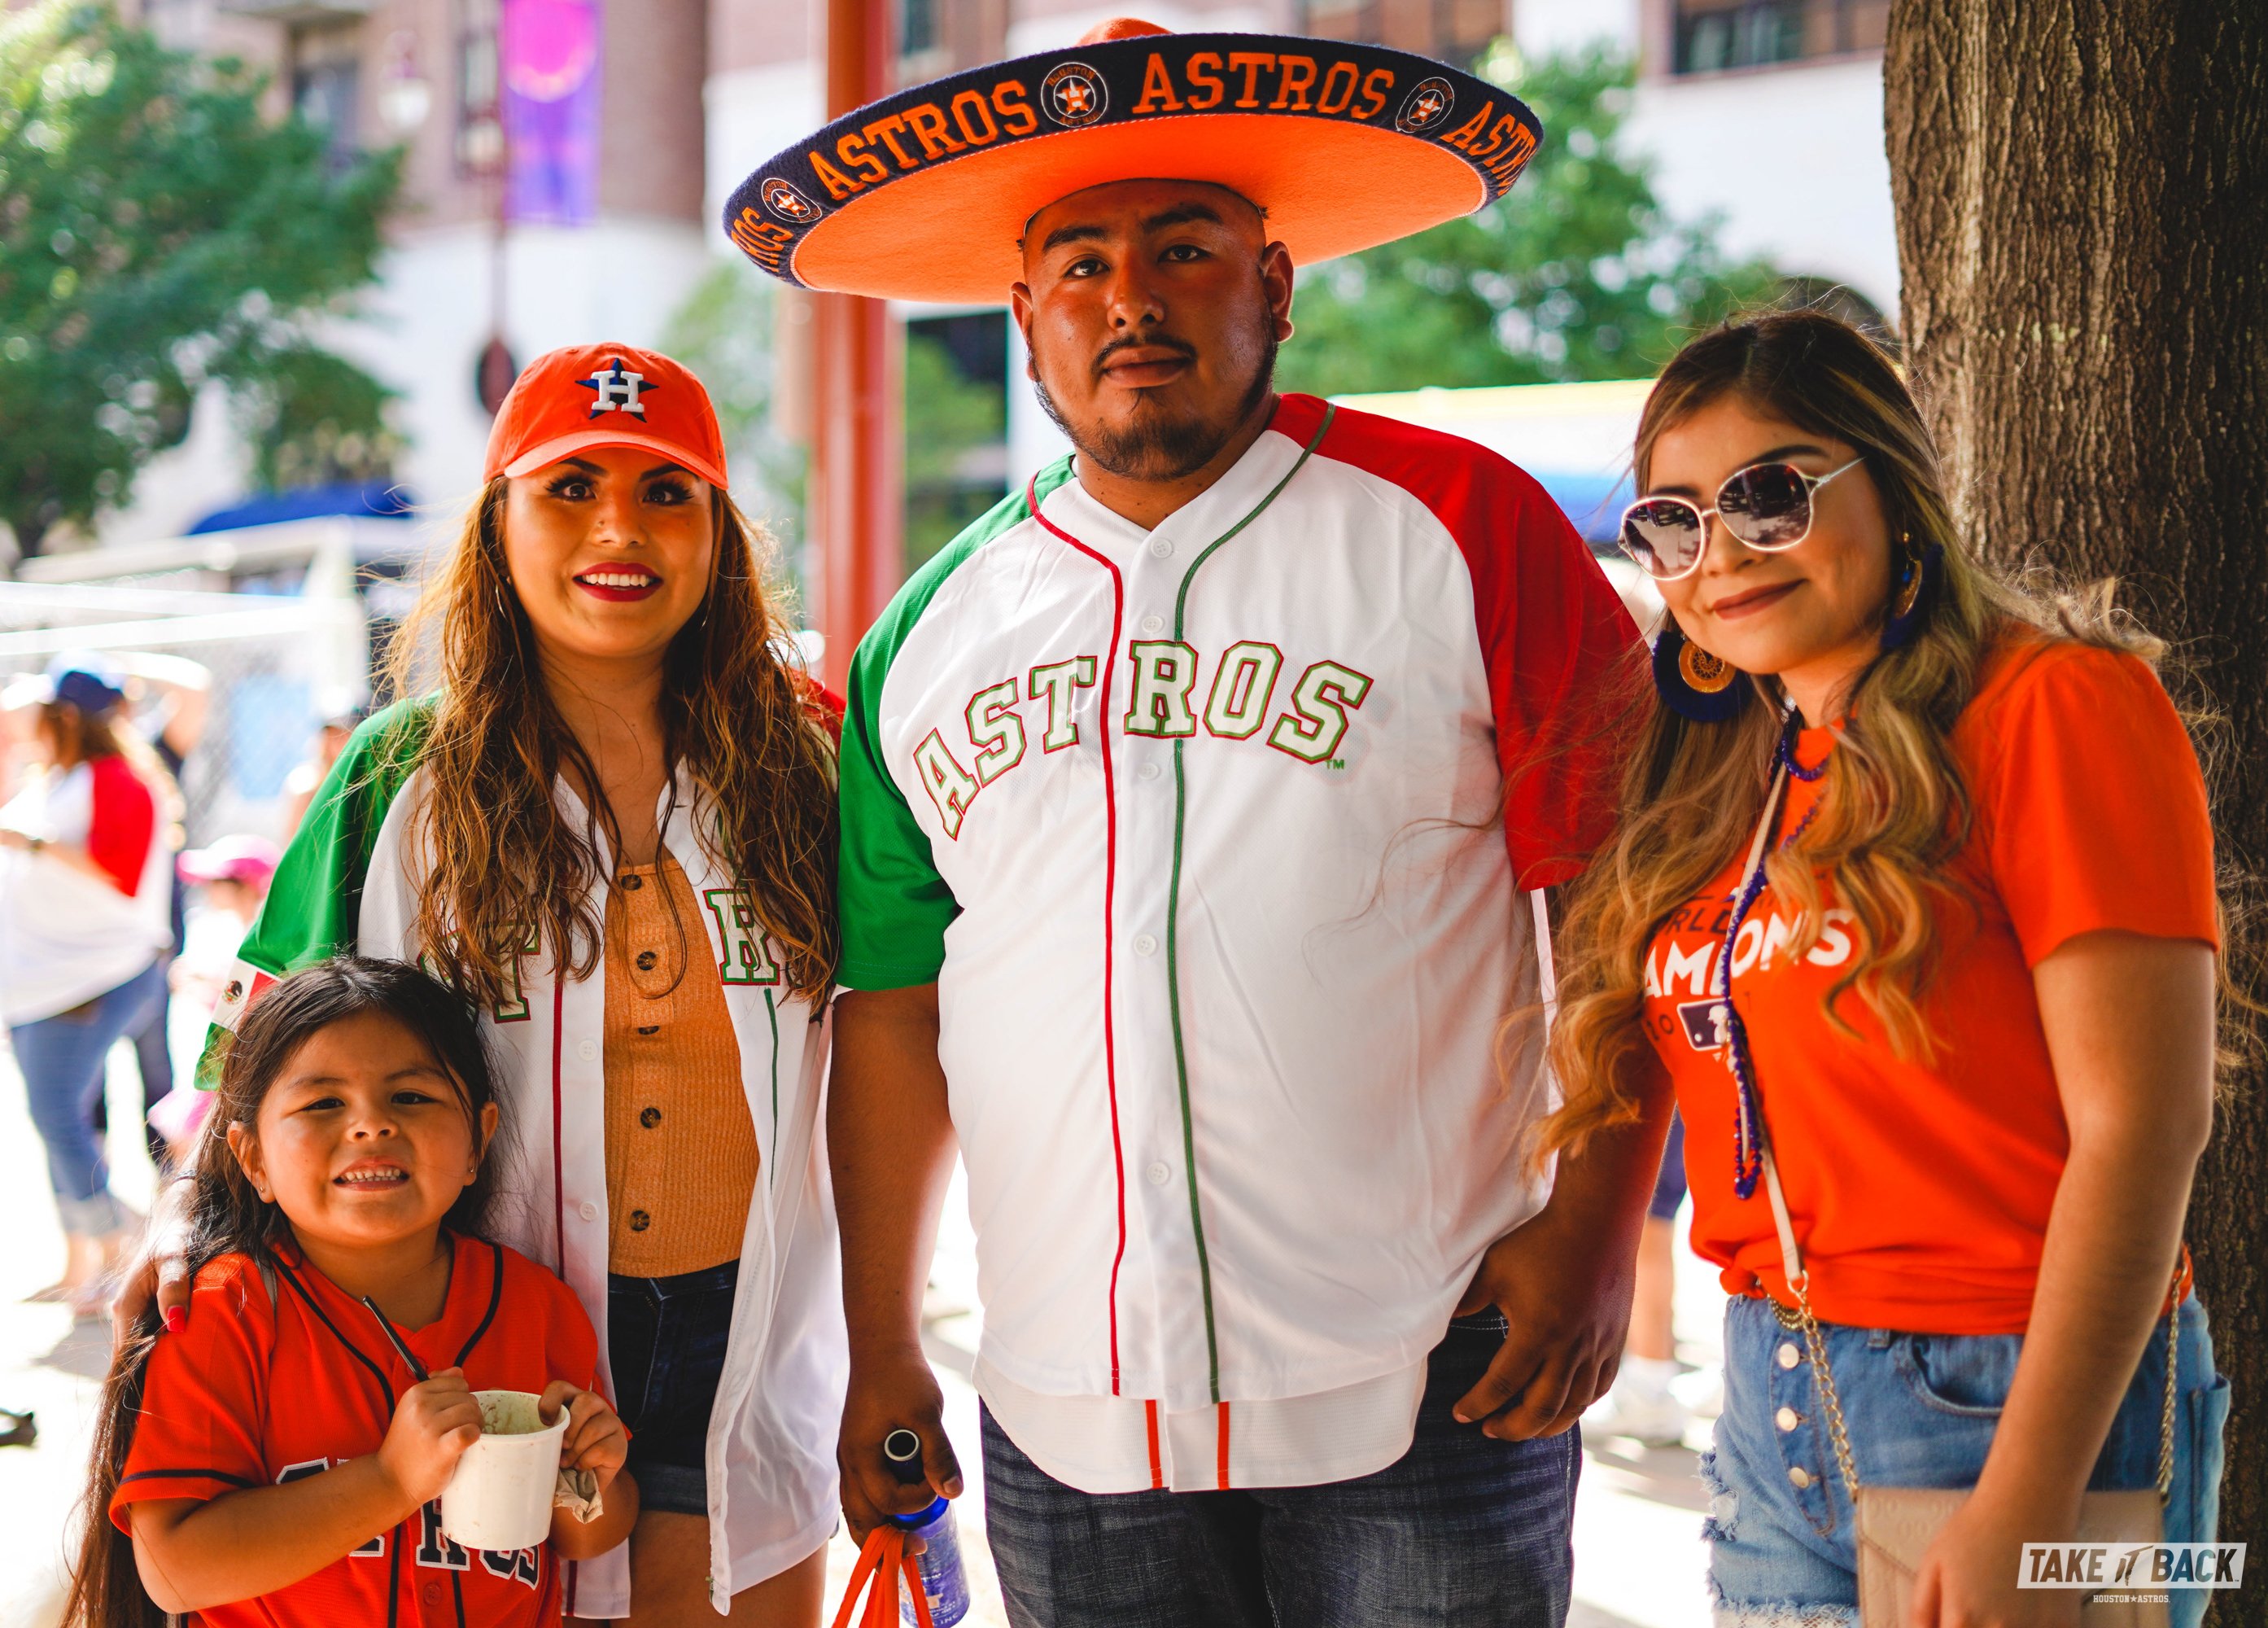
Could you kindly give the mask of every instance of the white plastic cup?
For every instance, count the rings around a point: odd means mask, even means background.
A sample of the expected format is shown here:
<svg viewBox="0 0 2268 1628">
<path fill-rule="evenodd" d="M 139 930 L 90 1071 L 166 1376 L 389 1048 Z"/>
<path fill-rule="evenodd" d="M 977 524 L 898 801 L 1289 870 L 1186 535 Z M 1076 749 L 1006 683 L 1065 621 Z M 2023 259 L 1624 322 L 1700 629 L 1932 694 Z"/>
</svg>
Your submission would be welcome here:
<svg viewBox="0 0 2268 1628">
<path fill-rule="evenodd" d="M 569 1418 L 564 1406 L 552 1425 L 542 1425 L 537 1395 L 512 1390 L 475 1391 L 482 1416 L 482 1436 L 462 1455 L 440 1498 L 442 1529 L 448 1537 L 467 1549 L 506 1551 L 535 1547 L 549 1539 L 562 1440 Z"/>
</svg>

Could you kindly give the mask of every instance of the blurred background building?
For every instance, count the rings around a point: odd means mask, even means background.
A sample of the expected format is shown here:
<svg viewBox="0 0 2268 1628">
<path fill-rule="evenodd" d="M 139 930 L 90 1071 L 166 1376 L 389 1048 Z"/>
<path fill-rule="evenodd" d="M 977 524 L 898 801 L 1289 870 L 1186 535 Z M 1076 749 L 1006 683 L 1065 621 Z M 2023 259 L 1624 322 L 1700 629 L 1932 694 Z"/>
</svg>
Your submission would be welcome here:
<svg viewBox="0 0 2268 1628">
<path fill-rule="evenodd" d="M 180 52 L 247 62 L 265 74 L 268 115 L 312 126 L 336 173 L 392 149 L 401 166 L 371 284 L 316 317 L 316 338 L 383 387 L 385 430 L 349 471 L 312 467 L 294 479 L 254 456 L 239 403 L 210 381 L 197 388 L 176 439 L 145 461 L 124 501 L 54 529 L 17 576 L 51 586 L 130 583 L 140 593 L 311 594 L 340 601 L 322 625 L 366 630 L 240 717 L 242 733 L 304 738 L 315 722 L 366 697 L 366 675 L 408 602 L 421 556 L 446 542 L 477 483 L 492 409 L 520 365 L 553 345 L 606 337 L 668 349 L 693 363 L 718 395 L 743 505 L 772 525 L 808 603 L 820 586 L 802 558 L 804 469 L 813 412 L 811 299 L 754 274 L 716 229 L 724 199 L 748 169 L 822 121 L 823 0 L 115 0 L 121 14 Z M 902 83 L 1067 42 L 1125 8 L 1178 31 L 1270 30 L 1376 41 L 1480 68 L 1536 100 L 1550 129 L 1544 158 L 1501 210 L 1566 214 L 1589 182 L 1571 166 L 1617 160 L 1638 203 L 1595 247 L 1578 238 L 1509 278 L 1487 256 L 1515 261 L 1547 218 L 1504 215 L 1478 262 L 1352 262 L 1303 271 L 1300 335 L 1285 350 L 1285 379 L 1484 440 L 1535 471 L 1587 532 L 1607 525 L 1643 387 L 1600 382 L 1646 378 L 1686 326 L 1758 294 L 1819 300 L 1889 326 L 1896 313 L 1897 269 L 1881 125 L 1881 44 L 1889 0 L 894 0 L 897 78 Z M 1024 383 L 1020 347 L 1003 309 L 902 306 L 906 564 L 917 564 L 1064 445 Z M 1394 277 L 1445 275 L 1494 293 L 1464 317 L 1488 363 L 1469 367 L 1474 344 L 1422 337 L 1370 358 L 1354 353 L 1410 328 L 1379 304 Z M 0 610 L 19 667 L 44 659 L 51 604 Z M 1632 277 L 1659 276 L 1643 343 L 1605 307 Z M 264 767 L 235 817 L 263 807 Z"/>
</svg>

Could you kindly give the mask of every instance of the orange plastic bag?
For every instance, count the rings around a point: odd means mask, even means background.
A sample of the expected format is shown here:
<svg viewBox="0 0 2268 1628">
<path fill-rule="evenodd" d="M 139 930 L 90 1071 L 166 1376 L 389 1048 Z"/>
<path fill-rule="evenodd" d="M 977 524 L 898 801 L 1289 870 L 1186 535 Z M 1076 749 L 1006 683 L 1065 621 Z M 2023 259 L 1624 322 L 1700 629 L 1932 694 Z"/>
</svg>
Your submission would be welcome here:
<svg viewBox="0 0 2268 1628">
<path fill-rule="evenodd" d="M 858 1618 L 860 1628 L 895 1628 L 900 1621 L 898 1587 L 902 1578 L 910 1595 L 919 1628 L 932 1628 L 928 1602 L 914 1560 L 904 1552 L 906 1534 L 897 1527 L 885 1523 L 870 1531 L 834 1620 L 833 1628 L 849 1628 L 863 1589 L 865 1595 L 865 1609 Z"/>
</svg>

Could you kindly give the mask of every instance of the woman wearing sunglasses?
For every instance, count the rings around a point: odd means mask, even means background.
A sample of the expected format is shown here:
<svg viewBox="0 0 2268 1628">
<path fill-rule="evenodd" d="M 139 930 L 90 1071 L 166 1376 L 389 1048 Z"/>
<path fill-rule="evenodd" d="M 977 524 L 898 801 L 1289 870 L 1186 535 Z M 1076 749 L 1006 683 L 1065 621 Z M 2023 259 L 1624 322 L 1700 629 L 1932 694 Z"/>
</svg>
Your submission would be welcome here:
<svg viewBox="0 0 2268 1628">
<path fill-rule="evenodd" d="M 2184 726 L 2151 666 L 2161 646 L 2110 608 L 2107 592 L 2050 600 L 1990 571 L 1955 530 L 1929 436 L 1897 373 L 1861 335 L 1823 315 L 1799 312 L 1734 324 L 1690 343 L 1664 372 L 1642 416 L 1624 548 L 1656 581 L 1669 608 L 1653 664 L 1662 700 L 1627 774 L 1616 834 L 1570 900 L 1552 1055 L 1566 1101 L 1545 1131 L 1547 1152 L 1675 1099 L 1684 1116 L 1697 1250 L 1719 1266 L 1727 1291 L 1725 1410 L 1709 1460 L 1712 1587 L 1720 1624 L 1847 1621 L 1858 1604 L 1857 1488 L 1974 1489 L 1924 1545 L 1911 1579 L 1915 1621 L 1931 1624 L 2075 1622 L 2080 1593 L 2016 1589 L 2022 1544 L 2073 1540 L 2084 1491 L 2158 1488 L 2167 1542 L 2213 1536 L 2227 1401 L 2199 1305 L 2177 1271 L 2185 1198 L 2213 1116 L 2218 917 L 2206 792 Z M 2194 1624 L 2207 1595 L 2175 1589 L 2173 1620 Z"/>
</svg>

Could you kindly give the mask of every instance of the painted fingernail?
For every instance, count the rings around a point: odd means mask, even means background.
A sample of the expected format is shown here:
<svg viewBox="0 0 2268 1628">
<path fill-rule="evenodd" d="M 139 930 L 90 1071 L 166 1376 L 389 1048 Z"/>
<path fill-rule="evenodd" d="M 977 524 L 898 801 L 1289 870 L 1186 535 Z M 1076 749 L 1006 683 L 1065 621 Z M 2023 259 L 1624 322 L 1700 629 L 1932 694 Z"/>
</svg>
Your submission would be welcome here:
<svg viewBox="0 0 2268 1628">
<path fill-rule="evenodd" d="M 186 1313 L 180 1306 L 166 1308 L 163 1314 L 163 1324 L 166 1332 L 180 1333 L 186 1327 Z"/>
</svg>

